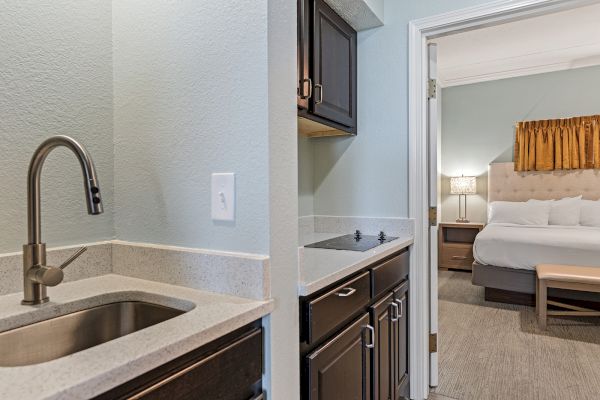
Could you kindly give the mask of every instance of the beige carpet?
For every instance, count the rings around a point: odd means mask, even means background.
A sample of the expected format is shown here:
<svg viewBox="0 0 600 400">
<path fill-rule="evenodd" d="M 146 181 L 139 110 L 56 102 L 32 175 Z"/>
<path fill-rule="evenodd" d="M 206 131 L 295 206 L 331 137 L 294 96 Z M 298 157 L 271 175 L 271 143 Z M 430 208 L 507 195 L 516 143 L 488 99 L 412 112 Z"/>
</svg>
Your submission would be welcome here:
<svg viewBox="0 0 600 400">
<path fill-rule="evenodd" d="M 600 400 L 600 318 L 549 318 L 547 331 L 540 331 L 537 326 L 534 309 L 529 307 L 508 305 L 483 301 L 483 288 L 470 285 L 470 273 L 442 271 L 439 276 L 439 386 L 431 392 L 459 400 L 515 399 L 532 400 Z"/>
</svg>

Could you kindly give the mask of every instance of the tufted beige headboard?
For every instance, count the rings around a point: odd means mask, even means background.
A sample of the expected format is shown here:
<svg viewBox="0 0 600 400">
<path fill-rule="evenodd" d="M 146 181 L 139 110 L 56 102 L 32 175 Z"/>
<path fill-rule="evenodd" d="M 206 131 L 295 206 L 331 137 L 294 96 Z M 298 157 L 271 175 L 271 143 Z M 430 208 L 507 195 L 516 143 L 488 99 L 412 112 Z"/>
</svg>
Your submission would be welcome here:
<svg viewBox="0 0 600 400">
<path fill-rule="evenodd" d="M 525 201 L 531 199 L 545 200 L 550 199 L 559 199 L 565 197 L 571 197 L 582 194 L 584 199 L 596 200 L 600 199 L 600 170 L 584 170 L 541 172 L 515 172 L 513 162 L 508 163 L 495 163 L 489 165 L 488 178 L 488 202 L 497 201 Z"/>
</svg>

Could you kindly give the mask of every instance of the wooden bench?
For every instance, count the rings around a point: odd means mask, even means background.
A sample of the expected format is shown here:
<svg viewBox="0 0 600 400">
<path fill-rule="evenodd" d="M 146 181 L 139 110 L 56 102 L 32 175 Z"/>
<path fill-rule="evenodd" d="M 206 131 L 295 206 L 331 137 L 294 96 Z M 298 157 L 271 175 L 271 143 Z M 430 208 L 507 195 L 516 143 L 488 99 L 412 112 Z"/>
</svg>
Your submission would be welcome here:
<svg viewBox="0 0 600 400">
<path fill-rule="evenodd" d="M 555 288 L 600 293 L 600 268 L 596 267 L 588 267 L 565 265 L 541 264 L 536 267 L 537 274 L 536 287 L 536 311 L 541 329 L 546 329 L 547 321 L 547 316 L 600 316 L 600 311 L 549 300 L 547 299 L 548 288 Z M 551 305 L 565 309 L 567 311 L 548 311 L 547 306 Z"/>
</svg>

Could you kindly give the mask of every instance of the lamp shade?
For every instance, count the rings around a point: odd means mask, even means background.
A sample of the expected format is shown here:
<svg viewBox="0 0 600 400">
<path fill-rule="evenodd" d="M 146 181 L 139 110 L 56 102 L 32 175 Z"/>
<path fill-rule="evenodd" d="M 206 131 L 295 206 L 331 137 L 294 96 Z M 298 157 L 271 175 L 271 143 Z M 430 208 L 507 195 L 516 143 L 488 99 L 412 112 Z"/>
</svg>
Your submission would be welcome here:
<svg viewBox="0 0 600 400">
<path fill-rule="evenodd" d="M 463 176 L 459 177 L 450 177 L 450 193 L 453 194 L 465 195 L 468 194 L 476 194 L 476 177 L 468 176 Z"/>
</svg>

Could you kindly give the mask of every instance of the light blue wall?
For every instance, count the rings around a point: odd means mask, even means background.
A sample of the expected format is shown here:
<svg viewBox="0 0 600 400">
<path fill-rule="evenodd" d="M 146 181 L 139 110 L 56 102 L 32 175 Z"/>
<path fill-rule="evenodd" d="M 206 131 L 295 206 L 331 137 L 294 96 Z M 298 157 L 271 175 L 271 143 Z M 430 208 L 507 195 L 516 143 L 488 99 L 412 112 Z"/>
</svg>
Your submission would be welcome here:
<svg viewBox="0 0 600 400">
<path fill-rule="evenodd" d="M 78 161 L 68 149 L 57 149 L 49 155 L 42 172 L 42 239 L 50 246 L 91 242 L 113 238 L 113 167 L 111 2 L 102 0 L 47 0 L 33 1 L 9 0 L 1 2 L 0 23 L 0 253 L 21 251 L 27 239 L 26 181 L 29 162 L 36 147 L 50 136 L 59 134 L 72 136 L 87 147 L 95 163 L 102 192 L 105 214 L 89 217 L 85 203 L 81 171 Z"/>
<path fill-rule="evenodd" d="M 305 216 L 314 215 L 314 147 L 315 141 L 300 135 L 298 138 L 298 162 L 299 166 L 298 171 L 298 188 L 299 210 L 299 216 Z"/>
<path fill-rule="evenodd" d="M 137 1 L 115 2 L 113 8 L 115 169 L 116 213 L 115 222 L 117 238 L 124 240 L 268 254 L 269 243 L 268 110 L 266 106 L 268 85 L 267 20 L 267 1 L 263 0 L 251 4 L 240 0 L 224 2 L 186 0 L 182 1 Z M 236 172 L 236 221 L 231 223 L 213 222 L 210 213 L 210 179 L 213 172 Z"/>
<path fill-rule="evenodd" d="M 486 2 L 479 0 L 459 0 L 455 1 L 433 0 L 406 1 L 385 0 L 385 26 L 358 33 L 358 136 L 351 138 L 314 138 L 314 214 L 362 216 L 408 216 L 408 210 L 408 64 L 408 21 Z"/>
<path fill-rule="evenodd" d="M 464 174 L 478 177 L 478 195 L 469 196 L 469 217 L 476 221 L 486 221 L 487 183 L 487 165 L 492 162 L 509 162 L 513 160 L 514 128 L 516 122 L 526 120 L 552 119 L 597 114 L 600 110 L 600 66 L 577 69 L 534 75 L 459 86 L 443 89 L 442 104 L 442 132 L 441 137 L 442 169 L 442 219 L 451 221 L 457 218 L 458 208 L 458 196 L 449 195 L 449 177 Z"/>
</svg>

